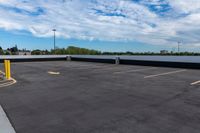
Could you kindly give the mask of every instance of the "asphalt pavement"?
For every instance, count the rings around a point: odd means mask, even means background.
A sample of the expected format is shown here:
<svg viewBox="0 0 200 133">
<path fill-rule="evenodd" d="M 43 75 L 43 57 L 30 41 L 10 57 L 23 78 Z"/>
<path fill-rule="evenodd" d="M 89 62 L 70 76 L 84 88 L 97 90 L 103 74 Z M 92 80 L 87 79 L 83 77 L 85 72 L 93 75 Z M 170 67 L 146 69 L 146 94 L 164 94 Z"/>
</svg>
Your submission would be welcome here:
<svg viewBox="0 0 200 133">
<path fill-rule="evenodd" d="M 200 133 L 200 70 L 160 67 L 125 65 L 119 65 L 98 63 L 57 61 L 48 62 L 38 62 L 12 63 L 12 77 L 17 80 L 17 83 L 11 86 L 0 88 L 0 103 L 7 115 L 16 132 L 17 133 Z"/>
</svg>

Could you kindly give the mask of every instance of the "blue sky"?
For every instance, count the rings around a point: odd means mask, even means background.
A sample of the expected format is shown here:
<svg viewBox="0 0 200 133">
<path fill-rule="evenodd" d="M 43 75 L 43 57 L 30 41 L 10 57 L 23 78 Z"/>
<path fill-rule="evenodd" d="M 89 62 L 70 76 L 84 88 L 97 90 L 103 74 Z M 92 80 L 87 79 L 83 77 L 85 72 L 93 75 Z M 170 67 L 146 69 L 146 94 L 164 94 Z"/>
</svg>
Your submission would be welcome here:
<svg viewBox="0 0 200 133">
<path fill-rule="evenodd" d="M 53 48 L 53 34 L 52 29 L 56 27 L 56 43 L 57 47 L 77 46 L 105 51 L 132 51 L 137 52 L 150 51 L 157 52 L 163 49 L 177 51 L 177 42 L 181 41 L 181 51 L 193 51 L 198 52 L 200 49 L 200 39 L 199 35 L 200 31 L 200 0 L 55 0 L 4 0 L 0 0 L 0 12 L 1 16 L 0 21 L 0 45 L 4 48 L 10 47 L 17 44 L 19 48 L 36 49 L 49 49 Z"/>
</svg>

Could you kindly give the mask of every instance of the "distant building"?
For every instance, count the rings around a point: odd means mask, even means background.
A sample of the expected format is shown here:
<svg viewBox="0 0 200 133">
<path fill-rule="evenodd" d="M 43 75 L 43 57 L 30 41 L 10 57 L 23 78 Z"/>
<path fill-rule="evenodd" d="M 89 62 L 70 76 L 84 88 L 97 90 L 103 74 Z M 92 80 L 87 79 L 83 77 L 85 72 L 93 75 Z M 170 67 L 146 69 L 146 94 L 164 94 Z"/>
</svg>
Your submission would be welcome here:
<svg viewBox="0 0 200 133">
<path fill-rule="evenodd" d="M 161 49 L 160 54 L 168 54 L 168 51 L 166 50 L 162 50 Z"/>
<path fill-rule="evenodd" d="M 31 55 L 31 51 L 19 51 L 18 50 L 17 55 Z"/>
</svg>

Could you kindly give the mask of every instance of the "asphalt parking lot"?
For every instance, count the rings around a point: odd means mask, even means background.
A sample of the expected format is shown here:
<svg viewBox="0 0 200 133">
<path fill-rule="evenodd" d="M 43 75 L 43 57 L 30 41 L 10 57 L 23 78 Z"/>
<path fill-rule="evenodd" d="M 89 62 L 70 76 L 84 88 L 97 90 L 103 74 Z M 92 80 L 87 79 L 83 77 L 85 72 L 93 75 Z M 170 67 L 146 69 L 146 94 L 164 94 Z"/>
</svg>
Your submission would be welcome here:
<svg viewBox="0 0 200 133">
<path fill-rule="evenodd" d="M 0 103 L 17 133 L 200 133 L 200 70 L 172 68 L 143 66 L 106 64 L 100 63 L 76 62 L 56 61 L 54 62 L 42 62 L 12 63 L 12 77 L 18 80 L 16 84 L 4 88 L 0 88 Z"/>
</svg>

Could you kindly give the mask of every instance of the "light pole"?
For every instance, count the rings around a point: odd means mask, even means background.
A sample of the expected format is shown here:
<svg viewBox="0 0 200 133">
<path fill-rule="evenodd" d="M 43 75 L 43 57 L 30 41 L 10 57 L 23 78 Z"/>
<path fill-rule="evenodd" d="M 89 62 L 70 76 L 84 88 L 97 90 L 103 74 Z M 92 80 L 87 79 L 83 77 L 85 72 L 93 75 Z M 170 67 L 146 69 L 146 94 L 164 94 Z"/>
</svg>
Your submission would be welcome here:
<svg viewBox="0 0 200 133">
<path fill-rule="evenodd" d="M 182 42 L 178 41 L 178 53 L 180 53 L 180 43 Z"/>
<path fill-rule="evenodd" d="M 56 37 L 56 33 L 55 35 L 56 29 L 51 30 L 54 32 L 54 52 L 55 54 L 56 44 L 56 39 L 55 41 Z"/>
</svg>

